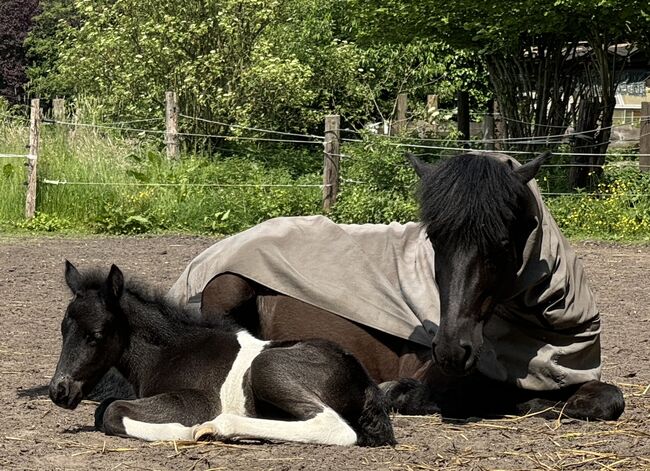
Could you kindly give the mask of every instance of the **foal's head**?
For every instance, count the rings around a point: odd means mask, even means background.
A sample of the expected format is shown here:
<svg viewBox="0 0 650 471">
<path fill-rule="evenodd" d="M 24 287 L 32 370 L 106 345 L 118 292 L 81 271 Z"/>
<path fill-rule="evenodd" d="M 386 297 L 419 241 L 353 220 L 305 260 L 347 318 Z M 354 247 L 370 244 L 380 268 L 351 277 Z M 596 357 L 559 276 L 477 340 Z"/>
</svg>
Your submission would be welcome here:
<svg viewBox="0 0 650 471">
<path fill-rule="evenodd" d="M 432 348 L 434 358 L 443 370 L 450 374 L 464 374 L 475 368 L 483 343 L 483 327 L 495 304 L 509 297 L 518 270 L 522 264 L 522 253 L 527 239 L 536 224 L 534 197 L 527 185 L 550 154 L 543 154 L 525 165 L 516 167 L 509 161 L 504 161 L 488 155 L 462 154 L 435 165 L 423 163 L 413 156 L 408 156 L 421 179 L 420 194 L 421 215 L 435 252 L 435 273 L 440 292 L 441 311 L 439 328 L 434 338 Z"/>
<path fill-rule="evenodd" d="M 121 271 L 113 264 L 108 276 L 95 272 L 81 274 L 71 263 L 66 261 L 65 279 L 74 296 L 69 305 L 61 325 L 63 345 L 56 371 L 50 383 L 49 391 L 51 400 L 61 407 L 73 409 L 78 405 L 84 395 L 90 391 L 107 371 L 119 361 L 128 340 L 119 304 L 119 300 L 124 290 L 124 279 Z"/>
</svg>

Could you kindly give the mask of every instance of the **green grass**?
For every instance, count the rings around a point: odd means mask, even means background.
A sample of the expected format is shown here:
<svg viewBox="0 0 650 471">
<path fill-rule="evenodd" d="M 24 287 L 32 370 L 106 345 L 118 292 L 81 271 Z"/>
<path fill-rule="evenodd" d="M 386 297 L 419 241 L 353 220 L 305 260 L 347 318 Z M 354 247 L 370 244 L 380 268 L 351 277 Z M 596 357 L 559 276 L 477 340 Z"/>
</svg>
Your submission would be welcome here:
<svg viewBox="0 0 650 471">
<path fill-rule="evenodd" d="M 61 234 L 127 234 L 168 232 L 202 234 L 233 234 L 271 217 L 321 213 L 321 190 L 318 186 L 302 187 L 292 185 L 320 185 L 322 154 L 318 146 L 306 149 L 248 145 L 237 147 L 222 144 L 221 154 L 206 156 L 185 154 L 179 162 L 169 161 L 164 155 L 160 136 L 131 136 L 80 128 L 73 131 L 43 126 L 38 169 L 37 216 L 28 222 L 24 219 L 26 159 L 0 159 L 0 233 L 50 232 Z M 343 184 L 331 216 L 338 222 L 347 223 L 406 221 L 417 218 L 417 205 L 413 196 L 416 183 L 415 174 L 405 163 L 401 149 L 389 145 L 385 139 L 371 139 L 361 144 L 346 144 L 341 165 Z M 597 191 L 605 196 L 595 198 L 585 194 L 547 198 L 546 202 L 564 233 L 571 238 L 625 241 L 650 241 L 650 174 L 640 173 L 637 169 L 607 165 Z M 6 119 L 0 115 L 0 153 L 26 153 L 28 133 L 25 120 Z M 545 191 L 557 191 L 550 179 L 542 175 L 539 180 Z M 69 184 L 46 184 L 45 180 L 65 181 Z M 554 169 L 553 179 L 560 180 L 559 170 Z"/>
<path fill-rule="evenodd" d="M 68 231 L 76 232 L 125 233 L 159 232 L 163 231 L 225 234 L 242 230 L 270 217 L 292 214 L 313 214 L 320 210 L 321 190 L 317 187 L 270 187 L 266 185 L 319 184 L 321 177 L 317 171 L 322 157 L 318 149 L 310 155 L 303 151 L 290 153 L 282 149 L 261 154 L 255 149 L 243 150 L 238 157 L 214 156 L 210 158 L 186 156 L 179 162 L 169 162 L 161 151 L 159 142 L 120 137 L 107 133 L 78 128 L 74 133 L 45 126 L 41 135 L 41 151 L 38 162 L 37 217 L 30 221 L 24 221 L 25 178 L 24 159 L 13 159 L 4 163 L 0 196 L 0 228 L 4 230 Z M 9 124 L 0 131 L 4 137 L 0 147 L 0 153 L 11 152 L 25 146 L 27 132 L 17 124 Z M 44 180 L 54 180 L 68 184 L 50 184 Z M 302 174 L 295 174 L 298 165 Z"/>
</svg>

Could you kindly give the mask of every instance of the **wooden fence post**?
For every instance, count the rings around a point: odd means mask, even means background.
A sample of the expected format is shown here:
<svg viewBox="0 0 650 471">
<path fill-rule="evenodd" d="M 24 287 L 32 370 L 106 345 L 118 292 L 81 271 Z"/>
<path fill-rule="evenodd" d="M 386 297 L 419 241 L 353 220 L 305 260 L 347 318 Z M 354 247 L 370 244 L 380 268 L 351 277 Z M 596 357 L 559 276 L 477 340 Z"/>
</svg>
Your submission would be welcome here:
<svg viewBox="0 0 650 471">
<path fill-rule="evenodd" d="M 178 105 L 178 101 L 176 93 L 172 91 L 167 91 L 165 96 L 166 100 L 166 130 L 165 137 L 166 141 L 167 157 L 176 161 L 179 157 L 178 122 L 178 116 L 179 110 Z"/>
<path fill-rule="evenodd" d="M 53 108 L 52 114 L 54 121 L 60 122 L 65 121 L 65 115 L 66 117 L 65 108 L 65 99 L 57 98 L 52 100 L 52 110 Z"/>
<path fill-rule="evenodd" d="M 457 94 L 457 98 L 458 102 L 457 107 L 457 122 L 461 140 L 465 141 L 469 141 L 470 137 L 470 118 L 469 99 L 469 95 L 467 91 L 459 90 Z M 463 145 L 464 148 L 469 148 L 469 143 L 464 141 Z"/>
<path fill-rule="evenodd" d="M 323 180 L 323 211 L 326 213 L 330 211 L 331 207 L 335 204 L 339 185 L 340 142 L 340 115 L 329 115 L 325 117 L 325 130 Z"/>
<path fill-rule="evenodd" d="M 408 95 L 405 93 L 400 93 L 397 97 L 395 114 L 395 118 L 392 124 L 391 129 L 391 135 L 398 135 L 406 129 L 407 121 Z"/>
<path fill-rule="evenodd" d="M 41 116 L 40 103 L 40 99 L 32 99 L 31 104 L 30 127 L 29 146 L 28 169 L 27 194 L 26 196 L 25 217 L 29 219 L 33 218 L 35 214 L 36 204 L 37 176 L 37 161 L 39 150 L 39 139 Z"/>
<path fill-rule="evenodd" d="M 438 95 L 434 94 L 427 95 L 426 116 L 427 122 L 431 125 L 431 129 L 435 134 L 437 131 L 437 123 L 435 122 L 434 115 L 437 111 L 439 106 Z"/>
<path fill-rule="evenodd" d="M 650 102 L 642 102 L 641 107 L 640 134 L 640 148 L 639 152 L 641 155 L 639 158 L 639 167 L 641 171 L 650 172 Z"/>
<path fill-rule="evenodd" d="M 438 95 L 434 94 L 429 94 L 431 95 L 427 95 L 427 115 L 428 117 L 438 110 L 439 103 L 438 102 Z"/>
<path fill-rule="evenodd" d="M 484 117 L 483 122 L 483 140 L 487 142 L 484 143 L 484 148 L 487 150 L 495 150 L 495 132 L 494 109 L 494 100 L 489 100 L 487 104 L 487 111 Z"/>
</svg>

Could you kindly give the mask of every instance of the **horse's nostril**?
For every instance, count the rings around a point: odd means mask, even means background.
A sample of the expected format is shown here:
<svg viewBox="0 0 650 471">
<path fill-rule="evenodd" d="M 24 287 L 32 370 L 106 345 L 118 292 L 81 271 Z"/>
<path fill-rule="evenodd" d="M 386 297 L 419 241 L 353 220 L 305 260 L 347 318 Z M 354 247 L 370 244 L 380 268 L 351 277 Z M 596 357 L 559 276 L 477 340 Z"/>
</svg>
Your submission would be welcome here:
<svg viewBox="0 0 650 471">
<path fill-rule="evenodd" d="M 460 342 L 460 346 L 464 351 L 462 363 L 466 371 L 470 369 L 473 365 L 474 361 L 473 354 L 473 349 L 470 343 L 462 340 Z"/>
<path fill-rule="evenodd" d="M 68 381 L 64 380 L 58 380 L 50 385 L 49 391 L 50 399 L 56 403 L 60 403 L 63 399 L 67 398 L 69 394 L 69 386 Z"/>
</svg>

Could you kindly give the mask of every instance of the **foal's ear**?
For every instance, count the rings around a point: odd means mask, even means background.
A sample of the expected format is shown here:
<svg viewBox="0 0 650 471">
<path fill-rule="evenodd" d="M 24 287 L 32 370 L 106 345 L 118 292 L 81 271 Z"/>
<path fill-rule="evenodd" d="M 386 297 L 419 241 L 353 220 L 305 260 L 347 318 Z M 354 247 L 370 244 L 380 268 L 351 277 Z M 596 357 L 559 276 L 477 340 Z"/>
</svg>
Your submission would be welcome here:
<svg viewBox="0 0 650 471">
<path fill-rule="evenodd" d="M 107 280 L 107 286 L 109 295 L 113 298 L 118 299 L 120 298 L 123 292 L 124 284 L 124 277 L 122 272 L 114 263 L 111 267 Z"/>
<path fill-rule="evenodd" d="M 525 184 L 532 180 L 538 172 L 542 164 L 544 164 L 552 155 L 551 151 L 547 151 L 535 157 L 536 158 L 517 168 L 515 171 L 521 181 Z"/>
<path fill-rule="evenodd" d="M 81 286 L 81 275 L 74 265 L 66 259 L 65 264 L 65 279 L 68 286 L 75 295 L 79 290 Z"/>
<path fill-rule="evenodd" d="M 407 158 L 419 177 L 422 178 L 430 171 L 431 166 L 425 162 L 421 161 L 415 154 L 411 153 L 406 153 Z"/>
</svg>

